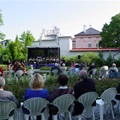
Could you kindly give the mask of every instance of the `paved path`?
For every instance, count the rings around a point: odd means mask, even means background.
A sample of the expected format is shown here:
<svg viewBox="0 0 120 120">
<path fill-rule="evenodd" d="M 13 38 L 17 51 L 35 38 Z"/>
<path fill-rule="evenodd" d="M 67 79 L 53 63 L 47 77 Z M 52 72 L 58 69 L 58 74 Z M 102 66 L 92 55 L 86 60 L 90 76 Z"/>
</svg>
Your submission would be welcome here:
<svg viewBox="0 0 120 120">
<path fill-rule="evenodd" d="M 110 112 L 107 112 L 104 116 L 104 120 L 113 120 L 112 115 Z M 100 120 L 100 117 L 99 110 L 96 106 L 95 111 L 95 120 Z M 120 120 L 120 112 L 117 108 L 115 112 L 114 110 L 115 120 Z M 90 118 L 86 118 L 86 113 L 84 112 L 82 116 L 82 120 L 93 120 L 92 116 L 92 114 Z M 18 110 L 17 116 L 18 114 L 18 119 L 16 120 L 24 120 L 20 117 L 21 115 L 20 114 L 20 110 Z M 61 115 L 60 114 L 59 120 L 65 120 L 63 116 Z M 78 120 L 76 116 L 72 116 L 72 120 Z"/>
</svg>

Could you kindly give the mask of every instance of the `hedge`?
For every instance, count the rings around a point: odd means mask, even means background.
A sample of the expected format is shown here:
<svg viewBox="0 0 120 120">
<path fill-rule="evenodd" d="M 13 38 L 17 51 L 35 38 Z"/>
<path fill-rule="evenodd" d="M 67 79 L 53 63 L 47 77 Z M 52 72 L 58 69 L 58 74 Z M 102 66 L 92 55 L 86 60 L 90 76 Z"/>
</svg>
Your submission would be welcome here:
<svg viewBox="0 0 120 120">
<path fill-rule="evenodd" d="M 6 84 L 4 88 L 6 90 L 8 90 L 14 93 L 14 94 L 17 98 L 19 101 L 19 102 L 23 101 L 24 91 L 25 93 L 26 88 L 30 87 L 29 86 L 29 80 L 27 79 L 21 79 L 18 81 L 17 81 L 14 79 L 9 80 L 9 79 L 6 78 Z M 104 80 L 94 80 L 96 86 L 97 92 L 99 95 L 106 89 L 111 87 L 115 87 L 120 83 L 120 79 L 108 79 Z M 50 93 L 57 87 L 59 87 L 59 85 L 57 81 L 57 76 L 53 76 L 47 75 L 47 80 L 45 81 L 45 85 L 44 87 L 48 89 Z M 69 78 L 68 86 L 73 88 L 75 84 L 79 81 L 79 78 L 76 76 L 70 75 Z"/>
</svg>

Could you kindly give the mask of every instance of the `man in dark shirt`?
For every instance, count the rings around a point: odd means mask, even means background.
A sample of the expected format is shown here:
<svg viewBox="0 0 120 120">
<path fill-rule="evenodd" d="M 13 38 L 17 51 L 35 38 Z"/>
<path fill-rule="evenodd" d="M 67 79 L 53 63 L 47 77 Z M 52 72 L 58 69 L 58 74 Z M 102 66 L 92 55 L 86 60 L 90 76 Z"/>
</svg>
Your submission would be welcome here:
<svg viewBox="0 0 120 120">
<path fill-rule="evenodd" d="M 95 84 L 93 80 L 88 78 L 87 75 L 87 71 L 85 70 L 81 70 L 80 73 L 80 80 L 76 85 L 75 83 L 74 90 L 74 95 L 76 99 L 78 99 L 80 95 L 84 94 L 84 93 L 92 91 L 96 91 L 96 89 Z M 83 105 L 78 102 L 75 102 L 75 107 L 74 108 L 73 115 L 76 115 L 81 114 L 84 109 Z"/>
</svg>

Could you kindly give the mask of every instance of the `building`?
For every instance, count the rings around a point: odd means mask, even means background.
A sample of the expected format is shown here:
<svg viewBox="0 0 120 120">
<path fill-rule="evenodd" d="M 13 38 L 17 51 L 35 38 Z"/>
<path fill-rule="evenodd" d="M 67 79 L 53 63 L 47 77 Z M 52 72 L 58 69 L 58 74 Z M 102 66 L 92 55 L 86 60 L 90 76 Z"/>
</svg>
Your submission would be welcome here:
<svg viewBox="0 0 120 120">
<path fill-rule="evenodd" d="M 97 30 L 91 27 L 73 36 L 76 36 L 73 38 L 70 36 L 61 36 L 60 33 L 59 29 L 55 27 L 53 30 L 42 30 L 42 35 L 41 33 L 40 41 L 34 41 L 32 44 L 32 46 L 37 47 L 60 47 L 60 57 L 62 56 L 73 57 L 71 56 L 81 55 L 87 52 L 93 52 L 97 54 L 98 56 L 99 52 L 102 52 L 103 54 L 104 59 L 107 59 L 110 53 L 112 55 L 114 59 L 118 59 L 119 58 L 119 54 L 120 50 L 119 48 L 99 48 L 98 43 L 101 40 L 100 31 Z"/>
<path fill-rule="evenodd" d="M 91 27 L 90 28 L 79 33 L 75 35 L 74 34 L 75 38 L 73 40 L 73 48 L 99 48 L 98 44 L 101 39 L 100 33 L 101 32 Z"/>
<path fill-rule="evenodd" d="M 11 40 L 9 39 L 5 39 L 7 40 L 0 40 L 0 44 L 2 44 L 3 48 L 6 48 Z"/>
<path fill-rule="evenodd" d="M 68 56 L 70 52 L 71 49 L 72 51 L 72 37 L 70 36 L 61 36 L 60 33 L 59 28 L 54 27 L 54 29 L 52 30 L 42 30 L 41 37 L 40 36 L 40 41 L 34 41 L 32 44 L 32 46 L 37 47 L 60 47 L 60 56 L 64 56 L 62 55 L 67 56 Z"/>
</svg>

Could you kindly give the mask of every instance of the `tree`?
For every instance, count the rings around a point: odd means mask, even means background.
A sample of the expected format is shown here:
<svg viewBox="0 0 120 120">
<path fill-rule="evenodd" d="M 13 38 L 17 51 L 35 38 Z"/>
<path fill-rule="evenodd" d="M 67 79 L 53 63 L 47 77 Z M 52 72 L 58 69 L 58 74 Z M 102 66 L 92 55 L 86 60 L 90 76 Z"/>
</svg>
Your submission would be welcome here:
<svg viewBox="0 0 120 120">
<path fill-rule="evenodd" d="M 111 18 L 111 22 L 109 24 L 105 23 L 102 29 L 102 32 L 100 34 L 102 38 L 103 39 L 99 42 L 99 46 L 105 48 L 106 47 L 110 47 L 108 48 L 113 47 L 120 47 L 120 13 L 116 15 Z"/>
<path fill-rule="evenodd" d="M 0 11 L 0 26 L 4 25 L 3 24 L 3 22 L 1 10 Z M 2 41 L 5 37 L 5 33 L 4 35 L 0 30 L 0 38 Z"/>
<path fill-rule="evenodd" d="M 27 46 L 31 46 L 32 43 L 35 39 L 31 33 L 30 31 L 24 32 L 26 31 L 24 31 L 21 36 L 20 40 L 24 41 L 25 48 Z"/>
<path fill-rule="evenodd" d="M 12 61 L 19 60 L 26 60 L 27 58 L 27 52 L 26 48 L 25 48 L 23 43 L 20 42 L 18 36 L 16 36 L 16 38 L 14 42 L 13 41 L 9 43 L 8 47 L 9 49 L 12 60 Z"/>
</svg>

